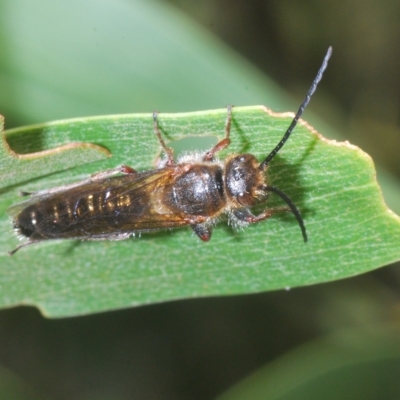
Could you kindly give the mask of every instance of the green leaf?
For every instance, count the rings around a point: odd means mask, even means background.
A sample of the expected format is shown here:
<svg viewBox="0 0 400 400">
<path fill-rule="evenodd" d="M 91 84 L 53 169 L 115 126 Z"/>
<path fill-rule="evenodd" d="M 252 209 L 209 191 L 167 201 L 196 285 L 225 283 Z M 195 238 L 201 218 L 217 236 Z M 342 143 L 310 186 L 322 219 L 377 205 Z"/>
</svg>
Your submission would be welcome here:
<svg viewBox="0 0 400 400">
<path fill-rule="evenodd" d="M 29 180 L 47 174 L 103 159 L 110 156 L 110 152 L 106 149 L 91 143 L 74 142 L 66 143 L 65 145 L 52 143 L 57 148 L 36 151 L 46 140 L 47 131 L 53 132 L 51 123 L 44 126 L 30 127 L 28 132 L 22 130 L 26 135 L 18 135 L 19 129 L 14 130 L 14 135 L 10 134 L 9 140 L 11 140 L 12 147 L 19 150 L 19 154 L 12 149 L 2 133 L 1 137 L 2 143 L 0 147 L 0 173 L 1 177 L 0 186 L 0 190 L 8 186 Z M 71 120 L 65 125 L 78 137 L 78 131 Z M 63 132 L 62 137 L 58 136 L 58 139 L 62 142 L 68 141 L 69 136 L 69 132 Z M 4 125 L 4 117 L 0 115 L 0 129 L 3 133 Z"/>
<path fill-rule="evenodd" d="M 6 253 L 18 244 L 5 211 L 7 207 L 18 201 L 17 190 L 39 190 L 73 182 L 86 177 L 91 173 L 125 163 L 139 170 L 153 168 L 160 153 L 159 145 L 154 134 L 151 114 L 131 114 L 68 120 L 7 131 L 7 139 L 25 152 L 30 143 L 22 138 L 40 135 L 43 148 L 47 149 L 65 142 L 66 134 L 71 141 L 93 142 L 111 151 L 112 158 L 55 174 L 42 164 L 24 160 L 25 168 L 46 176 L 42 179 L 15 187 L 9 185 L 0 198 L 0 258 L 0 300 L 2 307 L 20 303 L 37 305 L 48 316 L 66 316 L 189 297 L 257 292 L 323 282 L 359 274 L 400 259 L 400 219 L 385 207 L 376 179 L 372 161 L 365 153 L 351 145 L 326 140 L 303 123 L 298 126 L 289 141 L 271 163 L 268 175 L 271 183 L 287 193 L 302 212 L 309 235 L 309 242 L 305 245 L 295 218 L 291 214 L 279 215 L 236 233 L 222 221 L 215 229 L 210 243 L 201 243 L 188 228 L 143 235 L 139 238 L 118 242 L 101 242 L 51 241 L 22 249 L 11 258 Z M 262 160 L 281 138 L 291 120 L 292 115 L 276 115 L 261 107 L 233 108 L 232 144 L 220 157 L 230 153 L 249 152 Z M 223 137 L 226 109 L 183 114 L 159 114 L 160 125 L 169 142 L 189 135 Z M 281 206 L 282 200 L 271 196 L 268 207 Z M 22 181 L 17 175 L 8 183 L 14 185 Z"/>
<path fill-rule="evenodd" d="M 271 165 L 270 176 L 272 182 L 290 195 L 304 215 L 310 239 L 305 246 L 293 215 L 280 215 L 237 234 L 222 222 L 215 230 L 211 242 L 203 244 L 187 228 L 172 232 L 144 235 L 139 239 L 116 242 L 81 243 L 76 242 L 46 243 L 24 249 L 11 258 L 5 254 L 18 243 L 4 209 L 21 200 L 17 195 L 19 190 L 39 190 L 83 179 L 91 173 L 123 163 L 139 169 L 153 168 L 160 149 L 153 133 L 151 117 L 149 113 L 142 115 L 111 116 L 65 121 L 8 131 L 7 137 L 12 149 L 25 155 L 16 160 L 6 147 L 1 147 L 0 231 L 0 305 L 7 306 L 18 304 L 35 304 L 51 316 L 73 315 L 181 297 L 257 291 L 324 281 L 365 271 L 399 258 L 394 244 L 398 241 L 398 219 L 385 208 L 375 182 L 370 160 L 362 153 L 345 146 L 335 146 L 318 158 L 318 149 L 328 146 L 300 127 Z M 267 104 L 281 110 L 294 109 L 281 90 L 259 71 L 186 17 L 163 2 L 134 0 L 127 1 L 68 2 L 5 0 L 0 4 L 2 56 L 0 60 L 0 108 L 7 118 L 22 121 L 14 125 L 87 115 L 97 115 L 137 111 L 183 111 L 207 109 L 231 103 L 236 105 Z M 290 120 L 268 118 L 259 110 L 236 108 L 231 151 L 250 151 L 260 157 L 265 156 L 286 128 Z M 226 110 L 171 116 L 160 114 L 161 123 L 170 139 L 201 133 L 222 137 Z M 69 150 L 70 144 L 77 141 L 97 145 L 112 152 L 112 158 L 54 174 L 58 171 L 105 156 L 99 148 L 80 146 Z M 397 207 L 398 185 L 388 182 L 385 193 L 391 193 L 393 207 Z M 33 151 L 48 151 L 48 157 L 33 157 L 28 155 Z M 64 144 L 66 152 L 54 153 L 51 149 Z M 307 118 L 322 126 L 308 109 Z M 279 199 L 271 197 L 269 205 L 280 204 Z M 346 194 L 352 201 L 339 203 Z M 323 98 L 322 85 L 316 94 Z M 327 127 L 323 133 L 334 135 Z M 30 181 L 41 175 L 43 179 Z"/>
</svg>

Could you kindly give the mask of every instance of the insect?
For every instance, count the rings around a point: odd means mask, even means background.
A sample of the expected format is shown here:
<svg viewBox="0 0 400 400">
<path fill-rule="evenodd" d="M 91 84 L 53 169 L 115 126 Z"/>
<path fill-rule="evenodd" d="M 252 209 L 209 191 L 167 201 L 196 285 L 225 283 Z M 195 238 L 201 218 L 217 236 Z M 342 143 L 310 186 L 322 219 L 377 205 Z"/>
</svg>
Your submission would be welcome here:
<svg viewBox="0 0 400 400">
<path fill-rule="evenodd" d="M 213 227 L 223 214 L 227 215 L 229 221 L 233 226 L 242 227 L 264 220 L 279 212 L 291 211 L 298 221 L 305 243 L 308 239 L 304 222 L 298 209 L 287 195 L 279 189 L 268 184 L 265 173 L 270 162 L 279 151 L 288 139 L 316 89 L 326 68 L 332 51 L 330 47 L 316 76 L 304 100 L 282 139 L 271 152 L 260 164 L 253 154 L 230 155 L 223 163 L 215 158 L 215 154 L 229 146 L 232 115 L 232 107 L 228 106 L 225 127 L 225 137 L 208 151 L 201 155 L 182 157 L 175 162 L 172 149 L 165 144 L 158 123 L 157 112 L 153 114 L 154 131 L 166 156 L 164 164 L 156 169 L 139 172 L 125 165 L 95 174 L 80 182 L 34 193 L 23 193 L 31 196 L 27 201 L 14 205 L 8 210 L 13 219 L 13 226 L 18 235 L 26 240 L 8 254 L 12 255 L 25 246 L 53 239 L 108 240 L 123 240 L 137 233 L 181 227 L 189 225 L 200 239 L 206 242 L 210 240 Z M 264 204 L 270 193 L 275 193 L 283 199 L 288 207 L 271 209 L 267 208 L 258 215 L 254 215 L 250 209 L 258 204 Z"/>
</svg>

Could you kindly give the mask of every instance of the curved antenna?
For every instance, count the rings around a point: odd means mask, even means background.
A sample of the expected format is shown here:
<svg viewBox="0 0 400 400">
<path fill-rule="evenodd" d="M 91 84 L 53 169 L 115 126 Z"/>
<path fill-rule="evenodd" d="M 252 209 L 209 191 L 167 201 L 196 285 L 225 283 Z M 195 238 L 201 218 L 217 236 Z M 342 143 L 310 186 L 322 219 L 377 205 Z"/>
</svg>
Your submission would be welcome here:
<svg viewBox="0 0 400 400">
<path fill-rule="evenodd" d="M 266 158 L 259 166 L 260 170 L 264 170 L 268 164 L 283 146 L 288 139 L 296 125 L 299 119 L 303 113 L 316 89 L 318 84 L 321 80 L 324 72 L 327 67 L 327 65 L 332 53 L 332 47 L 329 47 L 321 66 L 307 94 L 303 102 L 299 108 L 289 127 L 281 140 L 278 144 Z"/>
<path fill-rule="evenodd" d="M 301 229 L 304 241 L 306 243 L 308 239 L 304 222 L 303 218 L 301 216 L 300 212 L 289 197 L 283 192 L 279 189 L 273 186 L 267 186 L 264 190 L 272 192 L 280 196 L 287 204 L 293 213 L 296 218 L 299 225 Z"/>
</svg>

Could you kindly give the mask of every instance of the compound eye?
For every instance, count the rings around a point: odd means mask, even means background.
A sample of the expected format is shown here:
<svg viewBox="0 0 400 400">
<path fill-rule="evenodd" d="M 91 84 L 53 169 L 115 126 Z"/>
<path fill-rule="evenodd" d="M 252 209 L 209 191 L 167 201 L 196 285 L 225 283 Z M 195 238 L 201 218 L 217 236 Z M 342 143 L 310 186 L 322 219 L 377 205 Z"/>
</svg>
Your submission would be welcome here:
<svg viewBox="0 0 400 400">
<path fill-rule="evenodd" d="M 240 204 L 245 207 L 248 207 L 254 205 L 254 200 L 252 196 L 248 193 L 245 192 L 244 194 L 243 192 L 238 194 L 237 199 Z"/>
</svg>

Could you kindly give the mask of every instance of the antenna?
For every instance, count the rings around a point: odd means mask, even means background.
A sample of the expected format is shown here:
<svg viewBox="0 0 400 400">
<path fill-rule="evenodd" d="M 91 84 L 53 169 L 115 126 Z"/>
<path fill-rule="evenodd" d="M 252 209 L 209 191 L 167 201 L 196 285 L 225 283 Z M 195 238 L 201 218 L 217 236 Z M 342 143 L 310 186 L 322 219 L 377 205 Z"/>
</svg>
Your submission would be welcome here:
<svg viewBox="0 0 400 400">
<path fill-rule="evenodd" d="M 281 140 L 277 145 L 260 165 L 259 168 L 261 170 L 265 170 L 268 164 L 279 151 L 283 146 L 290 136 L 298 121 L 310 101 L 311 97 L 314 93 L 316 89 L 318 84 L 321 80 L 324 72 L 327 67 L 330 58 L 332 53 L 332 47 L 329 47 L 327 52 L 324 58 L 321 66 L 307 94 L 303 102 L 299 108 L 289 127 Z"/>
<path fill-rule="evenodd" d="M 300 212 L 289 197 L 283 192 L 279 189 L 273 186 L 268 186 L 267 185 L 266 190 L 274 193 L 280 196 L 287 204 L 295 216 L 297 220 L 301 230 L 303 237 L 305 243 L 308 240 L 306 230 L 303 219 L 301 216 Z"/>
</svg>

